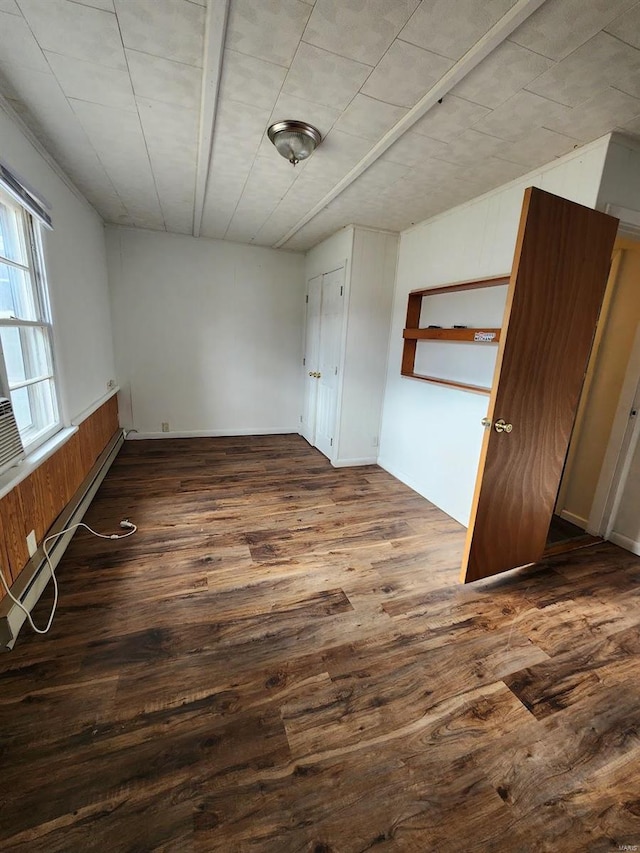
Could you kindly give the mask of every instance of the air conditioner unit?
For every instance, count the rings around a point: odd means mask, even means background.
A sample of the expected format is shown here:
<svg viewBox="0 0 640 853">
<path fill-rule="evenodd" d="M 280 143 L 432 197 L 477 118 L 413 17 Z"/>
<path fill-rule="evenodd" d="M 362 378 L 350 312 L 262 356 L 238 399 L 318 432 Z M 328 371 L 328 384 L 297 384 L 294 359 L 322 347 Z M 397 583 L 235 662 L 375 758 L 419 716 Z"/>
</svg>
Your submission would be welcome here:
<svg viewBox="0 0 640 853">
<path fill-rule="evenodd" d="M 0 397 L 0 475 L 25 457 L 24 449 L 20 436 L 13 411 L 10 399 Z"/>
</svg>

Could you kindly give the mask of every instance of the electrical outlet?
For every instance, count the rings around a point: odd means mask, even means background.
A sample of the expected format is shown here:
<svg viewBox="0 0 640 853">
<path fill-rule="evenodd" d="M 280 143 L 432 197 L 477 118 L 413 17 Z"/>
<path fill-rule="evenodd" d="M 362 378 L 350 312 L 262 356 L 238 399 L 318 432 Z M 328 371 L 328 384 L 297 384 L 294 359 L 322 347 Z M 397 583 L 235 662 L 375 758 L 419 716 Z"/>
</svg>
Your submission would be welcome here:
<svg viewBox="0 0 640 853">
<path fill-rule="evenodd" d="M 115 388 L 116 386 L 116 382 L 114 379 L 110 379 L 107 383 L 107 390 L 111 390 Z"/>
<path fill-rule="evenodd" d="M 30 557 L 32 557 L 36 553 L 37 549 L 37 544 L 36 535 L 34 529 L 27 535 L 26 540 L 27 546 Z"/>
<path fill-rule="evenodd" d="M 166 432 L 165 433 L 169 432 L 169 423 L 167 422 L 162 422 L 161 429 L 162 427 L 162 432 Z"/>
</svg>

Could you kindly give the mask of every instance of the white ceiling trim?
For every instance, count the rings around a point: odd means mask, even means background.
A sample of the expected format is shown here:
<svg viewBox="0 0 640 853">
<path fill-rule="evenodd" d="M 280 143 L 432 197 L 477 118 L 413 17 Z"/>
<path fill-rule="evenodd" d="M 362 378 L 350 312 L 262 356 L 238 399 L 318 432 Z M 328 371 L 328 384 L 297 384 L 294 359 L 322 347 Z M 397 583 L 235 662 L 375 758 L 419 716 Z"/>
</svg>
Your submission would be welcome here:
<svg viewBox="0 0 640 853">
<path fill-rule="evenodd" d="M 465 54 L 452 67 L 421 99 L 412 109 L 389 130 L 363 158 L 309 211 L 279 240 L 274 244 L 274 248 L 280 248 L 358 178 L 405 133 L 498 46 L 504 41 L 525 21 L 544 4 L 547 0 L 519 0 L 516 4 Z"/>
<path fill-rule="evenodd" d="M 208 182 L 219 89 L 230 0 L 208 0 L 205 30 L 205 47 L 203 69 L 196 177 L 193 230 L 193 237 L 200 237 L 206 191 Z"/>
</svg>

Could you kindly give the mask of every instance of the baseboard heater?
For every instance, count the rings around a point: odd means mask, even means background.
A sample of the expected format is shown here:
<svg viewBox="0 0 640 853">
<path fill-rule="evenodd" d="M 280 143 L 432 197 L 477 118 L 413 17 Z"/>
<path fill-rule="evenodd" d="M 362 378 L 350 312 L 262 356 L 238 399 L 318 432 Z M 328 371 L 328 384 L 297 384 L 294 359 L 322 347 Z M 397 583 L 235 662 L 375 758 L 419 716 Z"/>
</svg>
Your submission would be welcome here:
<svg viewBox="0 0 640 853">
<path fill-rule="evenodd" d="M 118 431 L 101 454 L 85 479 L 71 500 L 57 518 L 47 534 L 53 534 L 81 520 L 120 449 L 124 440 L 123 431 Z M 42 546 L 40 546 L 11 587 L 12 593 L 30 613 L 51 578 L 51 572 L 44 556 Z M 11 650 L 14 646 L 21 628 L 26 620 L 25 613 L 6 596 L 0 603 L 0 650 Z M 60 561 L 75 531 L 70 531 L 56 540 L 50 550 L 50 558 L 55 570 Z"/>
</svg>

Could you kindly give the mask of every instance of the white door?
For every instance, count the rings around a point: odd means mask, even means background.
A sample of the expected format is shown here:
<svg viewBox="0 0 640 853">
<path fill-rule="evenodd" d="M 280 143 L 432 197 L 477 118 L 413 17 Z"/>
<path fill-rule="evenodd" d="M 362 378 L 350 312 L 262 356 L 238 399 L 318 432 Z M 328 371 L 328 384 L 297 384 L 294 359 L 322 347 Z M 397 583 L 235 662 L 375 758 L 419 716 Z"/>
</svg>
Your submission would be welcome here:
<svg viewBox="0 0 640 853">
<path fill-rule="evenodd" d="M 308 281 L 306 313 L 304 363 L 304 400 L 301 433 L 310 444 L 315 446 L 316 428 L 316 416 L 318 381 L 316 375 L 319 371 L 320 321 L 322 290 L 322 274 Z"/>
<path fill-rule="evenodd" d="M 322 275 L 322 298 L 321 303 L 319 360 L 317 384 L 316 425 L 315 446 L 327 457 L 332 458 L 334 454 L 334 443 L 336 432 L 336 423 L 338 388 L 338 379 L 341 345 L 344 296 L 344 267 Z"/>
</svg>

